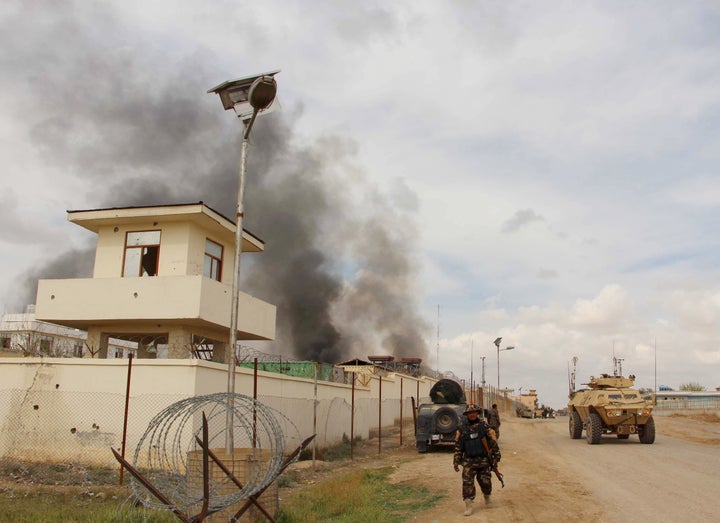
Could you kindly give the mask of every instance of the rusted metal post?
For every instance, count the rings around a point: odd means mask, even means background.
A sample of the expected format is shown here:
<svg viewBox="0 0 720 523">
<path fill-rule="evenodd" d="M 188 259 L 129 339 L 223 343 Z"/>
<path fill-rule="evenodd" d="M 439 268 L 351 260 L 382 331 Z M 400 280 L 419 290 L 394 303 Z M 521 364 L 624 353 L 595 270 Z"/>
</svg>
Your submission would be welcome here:
<svg viewBox="0 0 720 523">
<path fill-rule="evenodd" d="M 382 433 L 381 429 L 382 425 L 382 374 L 379 374 L 379 382 L 378 415 L 378 453 L 381 454 L 381 443 Z"/>
<path fill-rule="evenodd" d="M 198 444 L 204 451 L 207 450 L 209 458 L 213 461 L 234 484 L 240 489 L 244 488 L 243 484 L 235 477 L 233 473 L 207 445 L 202 439 L 197 436 L 195 438 Z M 275 523 L 275 519 L 273 517 L 258 501 L 257 496 L 253 495 L 247 498 L 254 504 L 257 509 L 261 511 L 266 518 L 273 523 Z"/>
<path fill-rule="evenodd" d="M 411 396 L 412 408 L 413 413 L 413 417 L 414 435 L 417 435 L 417 406 L 415 400 L 415 398 Z"/>
<path fill-rule="evenodd" d="M 121 456 L 115 449 L 111 447 L 111 451 L 119 463 L 125 468 L 153 495 L 181 520 L 185 523 L 202 523 L 208 515 L 218 511 L 218 508 L 210 508 L 209 465 L 210 454 L 209 445 L 209 435 L 207 419 L 203 411 L 202 420 L 202 442 L 196 437 L 202 448 L 203 494 L 203 500 L 200 513 L 194 516 L 187 515 L 181 510 L 155 486 L 138 470 Z"/>
<path fill-rule="evenodd" d="M 209 483 L 209 449 L 208 445 L 209 437 L 209 432 L 207 420 L 205 413 L 203 411 L 202 424 L 202 434 L 203 438 L 202 455 L 203 485 L 203 501 L 200 513 L 192 520 L 194 521 L 203 522 L 208 513 L 209 507 L 210 492 Z"/>
<path fill-rule="evenodd" d="M 129 405 L 131 381 L 132 362 L 133 356 L 131 352 L 128 356 L 128 367 L 127 376 L 126 393 L 124 413 L 123 428 L 121 448 L 121 454 L 122 458 L 125 458 L 128 419 Z M 124 474 L 124 468 L 121 463 L 119 477 L 119 485 L 123 486 Z"/>
<path fill-rule="evenodd" d="M 353 371 L 352 376 L 351 401 L 351 426 L 350 430 L 351 434 L 350 447 L 350 456 L 351 462 L 354 458 L 354 448 L 355 444 L 354 431 L 354 425 L 355 403 L 355 385 L 356 375 Z"/>
<path fill-rule="evenodd" d="M 400 433 L 399 444 L 401 448 L 403 445 L 403 379 L 401 376 L 400 381 Z"/>
<path fill-rule="evenodd" d="M 257 442 L 257 401 L 258 379 L 258 358 L 254 357 L 253 391 L 253 448 L 256 448 Z"/>
<path fill-rule="evenodd" d="M 320 364 L 319 362 L 316 362 L 314 368 L 314 383 L 313 406 L 313 433 L 316 434 L 317 432 L 317 406 L 318 402 L 317 398 L 318 384 L 318 368 Z M 314 441 L 312 452 L 312 457 L 313 473 L 317 472 L 316 471 L 316 462 L 317 438 Z"/>
<path fill-rule="evenodd" d="M 312 435 L 304 440 L 299 447 L 294 450 L 282 463 L 279 470 L 278 476 L 284 472 L 284 471 L 307 446 L 315 437 L 317 435 Z M 233 523 L 237 522 L 253 503 L 253 498 L 259 498 L 262 494 L 270 485 L 270 483 L 255 493 L 249 500 L 245 501 L 243 506 L 233 517 L 229 519 L 229 523 Z"/>
</svg>

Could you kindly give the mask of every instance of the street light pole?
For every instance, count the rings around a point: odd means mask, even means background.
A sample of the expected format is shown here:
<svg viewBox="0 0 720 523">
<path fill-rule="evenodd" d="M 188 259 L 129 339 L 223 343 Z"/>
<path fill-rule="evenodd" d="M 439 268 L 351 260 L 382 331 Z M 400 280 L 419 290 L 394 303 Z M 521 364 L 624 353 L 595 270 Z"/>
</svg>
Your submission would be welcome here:
<svg viewBox="0 0 720 523">
<path fill-rule="evenodd" d="M 497 347 L 497 387 L 496 389 L 499 394 L 500 386 L 500 372 L 499 347 Z"/>
<path fill-rule="evenodd" d="M 500 387 L 500 359 L 499 352 L 502 351 L 512 350 L 516 347 L 512 346 L 500 349 L 500 345 L 503 337 L 497 337 L 493 343 L 495 344 L 497 352 L 497 386 L 496 393 L 499 393 Z"/>
<path fill-rule="evenodd" d="M 270 108 L 276 99 L 277 86 L 274 76 L 279 70 L 225 82 L 209 90 L 208 93 L 215 93 L 219 95 L 224 108 L 234 110 L 243 123 L 243 135 L 241 146 L 236 213 L 235 250 L 235 272 L 232 282 L 229 346 L 226 350 L 228 406 L 226 424 L 226 453 L 232 454 L 234 446 L 233 436 L 236 352 L 238 321 L 238 303 L 241 255 L 242 251 L 242 223 L 244 215 L 243 206 L 249 136 L 256 118 L 259 113 Z"/>
</svg>

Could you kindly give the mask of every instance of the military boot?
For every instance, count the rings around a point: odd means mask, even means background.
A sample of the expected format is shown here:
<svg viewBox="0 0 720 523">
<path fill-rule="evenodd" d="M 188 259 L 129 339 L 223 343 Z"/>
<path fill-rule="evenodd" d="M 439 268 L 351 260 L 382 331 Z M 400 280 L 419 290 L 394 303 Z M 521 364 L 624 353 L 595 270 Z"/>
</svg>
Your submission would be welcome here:
<svg viewBox="0 0 720 523">
<path fill-rule="evenodd" d="M 464 500 L 466 509 L 465 507 L 464 515 L 469 517 L 472 513 L 472 504 L 473 500 L 469 498 L 465 498 Z"/>
<path fill-rule="evenodd" d="M 489 494 L 485 494 L 484 497 L 484 499 L 486 507 L 492 507 L 492 504 L 491 497 Z"/>
</svg>

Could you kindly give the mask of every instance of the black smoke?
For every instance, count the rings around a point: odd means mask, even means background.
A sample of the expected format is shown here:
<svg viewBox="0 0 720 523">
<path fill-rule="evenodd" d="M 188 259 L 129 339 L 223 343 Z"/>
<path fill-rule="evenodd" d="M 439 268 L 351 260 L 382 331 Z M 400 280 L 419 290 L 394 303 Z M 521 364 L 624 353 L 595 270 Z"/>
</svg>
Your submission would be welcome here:
<svg viewBox="0 0 720 523">
<path fill-rule="evenodd" d="M 4 64 L 6 73 L 14 76 L 15 87 L 38 95 L 29 137 L 53 168 L 83 179 L 89 188 L 85 199 L 97 208 L 203 202 L 229 217 L 235 216 L 241 123 L 205 90 L 235 74 L 224 75 L 217 56 L 201 48 L 191 50 L 170 64 L 160 51 L 116 44 L 136 37 L 99 6 L 77 17 L 69 2 L 57 4 L 34 23 L 21 3 L 0 29 L 16 32 L 23 25 L 30 36 Z M 261 116 L 254 126 L 248 158 L 244 227 L 266 241 L 265 253 L 242 256 L 243 289 L 278 306 L 278 337 L 274 349 L 300 358 L 329 362 L 381 352 L 404 356 L 425 356 L 428 326 L 418 313 L 417 268 L 412 262 L 416 233 L 414 205 L 407 205 L 408 188 L 400 187 L 396 193 L 384 193 L 366 179 L 355 159 L 357 145 L 339 136 L 321 136 L 301 143 L 295 131 L 303 107 L 286 107 L 283 111 Z M 34 297 L 37 278 L 90 277 L 94 245 L 59 254 L 24 275 L 23 301 Z"/>
</svg>

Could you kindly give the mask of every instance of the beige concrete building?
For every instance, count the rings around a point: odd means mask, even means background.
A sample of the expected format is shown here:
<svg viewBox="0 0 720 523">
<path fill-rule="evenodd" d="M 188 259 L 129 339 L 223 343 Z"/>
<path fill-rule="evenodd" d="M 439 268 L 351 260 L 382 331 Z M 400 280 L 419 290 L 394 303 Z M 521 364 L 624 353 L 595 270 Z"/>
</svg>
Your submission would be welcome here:
<svg viewBox="0 0 720 523">
<path fill-rule="evenodd" d="M 538 402 L 538 398 L 536 390 L 532 389 L 528 392 L 514 397 L 512 399 L 517 402 L 524 407 L 534 410 L 539 408 Z"/>
<path fill-rule="evenodd" d="M 0 320 L 0 357 L 25 357 L 38 356 L 74 358 L 93 356 L 87 348 L 87 333 L 81 330 L 36 320 L 34 313 L 34 305 L 28 305 L 23 313 L 9 313 L 3 314 Z M 130 353 L 135 354 L 137 347 L 137 343 L 108 338 L 108 358 L 126 358 Z"/>
<path fill-rule="evenodd" d="M 229 337 L 232 282 L 235 272 L 235 223 L 200 202 L 191 204 L 68 211 L 68 220 L 97 234 L 93 278 L 39 280 L 35 312 L 36 319 L 87 331 L 87 343 L 103 358 L 107 356 L 109 337 L 138 343 L 138 358 L 155 358 L 158 346 L 167 347 L 167 358 L 188 358 L 210 347 L 213 361 L 226 362 L 226 348 Z M 238 298 L 238 340 L 269 340 L 275 337 L 276 307 L 240 291 Z M 244 230 L 242 252 L 261 252 L 265 247 L 261 239 Z"/>
</svg>

